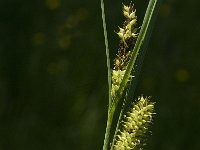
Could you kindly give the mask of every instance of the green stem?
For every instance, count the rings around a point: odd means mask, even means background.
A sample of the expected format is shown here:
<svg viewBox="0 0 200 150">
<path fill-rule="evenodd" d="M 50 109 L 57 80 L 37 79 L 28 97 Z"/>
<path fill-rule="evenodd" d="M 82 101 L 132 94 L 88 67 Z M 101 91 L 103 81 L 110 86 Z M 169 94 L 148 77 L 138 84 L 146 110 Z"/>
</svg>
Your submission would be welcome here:
<svg viewBox="0 0 200 150">
<path fill-rule="evenodd" d="M 109 49 L 108 44 L 107 31 L 106 26 L 104 4 L 103 0 L 101 0 L 101 4 L 102 16 L 103 25 L 104 35 L 106 50 L 107 65 L 108 73 L 108 84 L 109 100 L 108 115 L 106 131 L 105 136 L 103 148 L 103 150 L 107 150 L 109 145 L 109 141 L 111 128 L 114 112 L 114 109 L 112 112 L 111 105 L 112 100 L 111 97 L 111 71 L 110 64 Z"/>
<path fill-rule="evenodd" d="M 116 141 L 114 141 L 116 133 L 117 134 L 119 127 L 120 122 L 122 118 L 123 113 L 125 104 L 125 99 L 124 102 L 123 102 L 121 110 L 119 116 L 117 124 L 115 131 L 114 136 L 112 141 L 111 150 L 113 150 L 114 142 Z"/>
<path fill-rule="evenodd" d="M 106 26 L 105 15 L 104 4 L 103 0 L 101 0 L 101 4 L 102 16 L 103 25 L 104 35 L 106 50 L 107 66 L 108 72 L 107 70 L 108 78 L 108 88 L 109 90 L 108 89 L 109 93 L 109 108 L 111 105 L 111 72 L 110 63 L 109 48 L 108 44 L 107 31 Z"/>
<path fill-rule="evenodd" d="M 108 150 L 109 146 L 109 142 L 111 127 L 113 118 L 115 110 L 115 108 L 111 107 L 108 112 L 108 116 L 107 123 L 106 131 L 104 141 L 103 150 Z"/>
</svg>

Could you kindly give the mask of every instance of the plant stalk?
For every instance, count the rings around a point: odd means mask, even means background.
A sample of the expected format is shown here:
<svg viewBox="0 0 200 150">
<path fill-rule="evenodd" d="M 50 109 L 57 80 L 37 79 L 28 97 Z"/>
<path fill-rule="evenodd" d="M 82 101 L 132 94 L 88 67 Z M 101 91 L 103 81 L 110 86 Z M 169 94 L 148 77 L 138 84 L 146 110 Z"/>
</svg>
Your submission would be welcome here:
<svg viewBox="0 0 200 150">
<path fill-rule="evenodd" d="M 103 148 L 103 150 L 107 150 L 109 146 L 109 142 L 111 127 L 114 113 L 114 109 L 112 112 L 111 105 L 112 100 L 111 95 L 111 76 L 110 59 L 109 53 L 108 40 L 107 35 L 106 22 L 105 15 L 104 4 L 103 0 L 101 0 L 101 5 L 102 17 L 103 25 L 104 35 L 106 51 L 107 65 L 108 73 L 107 71 L 108 77 L 108 88 L 109 98 L 108 115 L 106 131 L 105 136 Z"/>
<path fill-rule="evenodd" d="M 110 59 L 109 52 L 108 39 L 107 35 L 106 22 L 105 15 L 104 4 L 103 0 L 101 0 L 101 4 L 102 18 L 103 24 L 104 36 L 105 42 L 106 52 L 107 64 L 107 68 L 108 72 L 107 70 L 108 78 L 108 83 L 109 99 L 109 108 L 111 105 L 111 101 L 112 103 L 111 96 L 111 74 Z"/>
<path fill-rule="evenodd" d="M 109 147 L 110 135 L 112 122 L 115 110 L 115 108 L 114 107 L 110 107 L 110 109 L 108 111 L 108 115 L 107 124 L 105 136 L 104 141 L 103 150 L 108 150 Z"/>
</svg>

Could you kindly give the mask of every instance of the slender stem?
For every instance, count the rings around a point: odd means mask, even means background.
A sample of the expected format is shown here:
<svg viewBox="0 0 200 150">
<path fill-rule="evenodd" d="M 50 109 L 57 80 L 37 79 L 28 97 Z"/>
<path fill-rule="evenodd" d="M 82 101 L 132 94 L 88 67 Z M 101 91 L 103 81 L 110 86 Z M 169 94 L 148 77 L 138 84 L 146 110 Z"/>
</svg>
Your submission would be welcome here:
<svg viewBox="0 0 200 150">
<path fill-rule="evenodd" d="M 106 129 L 105 137 L 104 141 L 103 150 L 108 150 L 109 146 L 109 142 L 111 127 L 113 118 L 115 110 L 115 108 L 113 107 L 111 107 L 108 112 L 107 126 Z"/>
<path fill-rule="evenodd" d="M 123 102 L 119 116 L 117 124 L 115 131 L 114 136 L 112 141 L 111 150 L 113 150 L 114 143 L 115 141 L 114 142 L 115 136 L 117 133 L 119 129 L 119 125 L 122 118 L 123 113 L 124 109 L 125 103 L 126 100 L 123 101 L 125 102 Z"/>
<path fill-rule="evenodd" d="M 106 24 L 105 15 L 104 4 L 103 0 L 101 0 L 101 4 L 102 16 L 103 25 L 104 35 L 106 50 L 107 65 L 108 73 L 107 72 L 108 76 L 108 88 L 109 90 L 108 89 L 109 93 L 109 108 L 111 105 L 111 75 L 110 60 L 109 51 L 108 40 L 107 33 Z"/>
<path fill-rule="evenodd" d="M 103 0 L 101 0 L 101 5 L 102 17 L 103 25 L 104 35 L 106 50 L 107 65 L 108 73 L 108 84 L 109 100 L 108 115 L 106 131 L 105 136 L 103 148 L 103 150 L 107 150 L 109 146 L 109 141 L 111 128 L 114 112 L 114 111 L 111 107 L 111 101 L 112 103 L 111 94 L 111 76 L 110 59 L 109 53 L 108 40 L 107 35 L 106 22 L 105 15 L 104 4 Z"/>
</svg>

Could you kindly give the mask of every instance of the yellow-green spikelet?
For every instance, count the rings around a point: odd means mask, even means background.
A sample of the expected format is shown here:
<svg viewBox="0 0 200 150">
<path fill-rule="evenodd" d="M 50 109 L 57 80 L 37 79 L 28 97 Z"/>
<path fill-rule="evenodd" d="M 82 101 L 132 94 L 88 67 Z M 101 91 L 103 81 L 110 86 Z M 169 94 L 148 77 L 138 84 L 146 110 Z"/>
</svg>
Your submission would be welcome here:
<svg viewBox="0 0 200 150">
<path fill-rule="evenodd" d="M 110 149 L 115 150 L 135 150 L 141 148 L 141 144 L 145 144 L 141 141 L 145 139 L 146 132 L 148 131 L 149 124 L 150 124 L 152 120 L 152 116 L 154 113 L 154 103 L 150 102 L 149 101 L 147 97 L 145 99 L 143 96 L 138 98 L 138 102 L 134 105 L 121 122 L 120 125 L 121 128 L 117 133 L 114 138 L 114 144 L 112 148 Z"/>
</svg>

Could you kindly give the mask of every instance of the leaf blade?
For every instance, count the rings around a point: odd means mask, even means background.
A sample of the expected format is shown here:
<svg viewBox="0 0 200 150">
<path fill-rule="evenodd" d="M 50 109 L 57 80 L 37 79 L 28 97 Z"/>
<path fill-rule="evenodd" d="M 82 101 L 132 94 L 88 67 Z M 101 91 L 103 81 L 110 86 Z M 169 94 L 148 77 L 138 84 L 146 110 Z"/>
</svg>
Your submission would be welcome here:
<svg viewBox="0 0 200 150">
<path fill-rule="evenodd" d="M 135 63 L 141 47 L 144 41 L 148 39 L 147 38 L 146 34 L 150 24 L 152 24 L 152 16 L 156 14 L 153 12 L 157 12 L 157 11 L 159 7 L 156 7 L 158 3 L 159 2 L 162 0 L 150 0 L 146 11 L 142 26 L 134 48 L 133 49 L 133 53 L 129 63 L 126 70 L 125 74 L 121 83 L 119 89 L 117 93 L 116 99 L 113 104 L 112 107 L 116 107 L 117 106 L 120 99 L 121 98 L 126 87 L 126 85 L 129 80 L 130 74 L 131 76 L 131 72 L 135 67 Z M 155 9 L 156 8 L 156 11 Z"/>
</svg>

